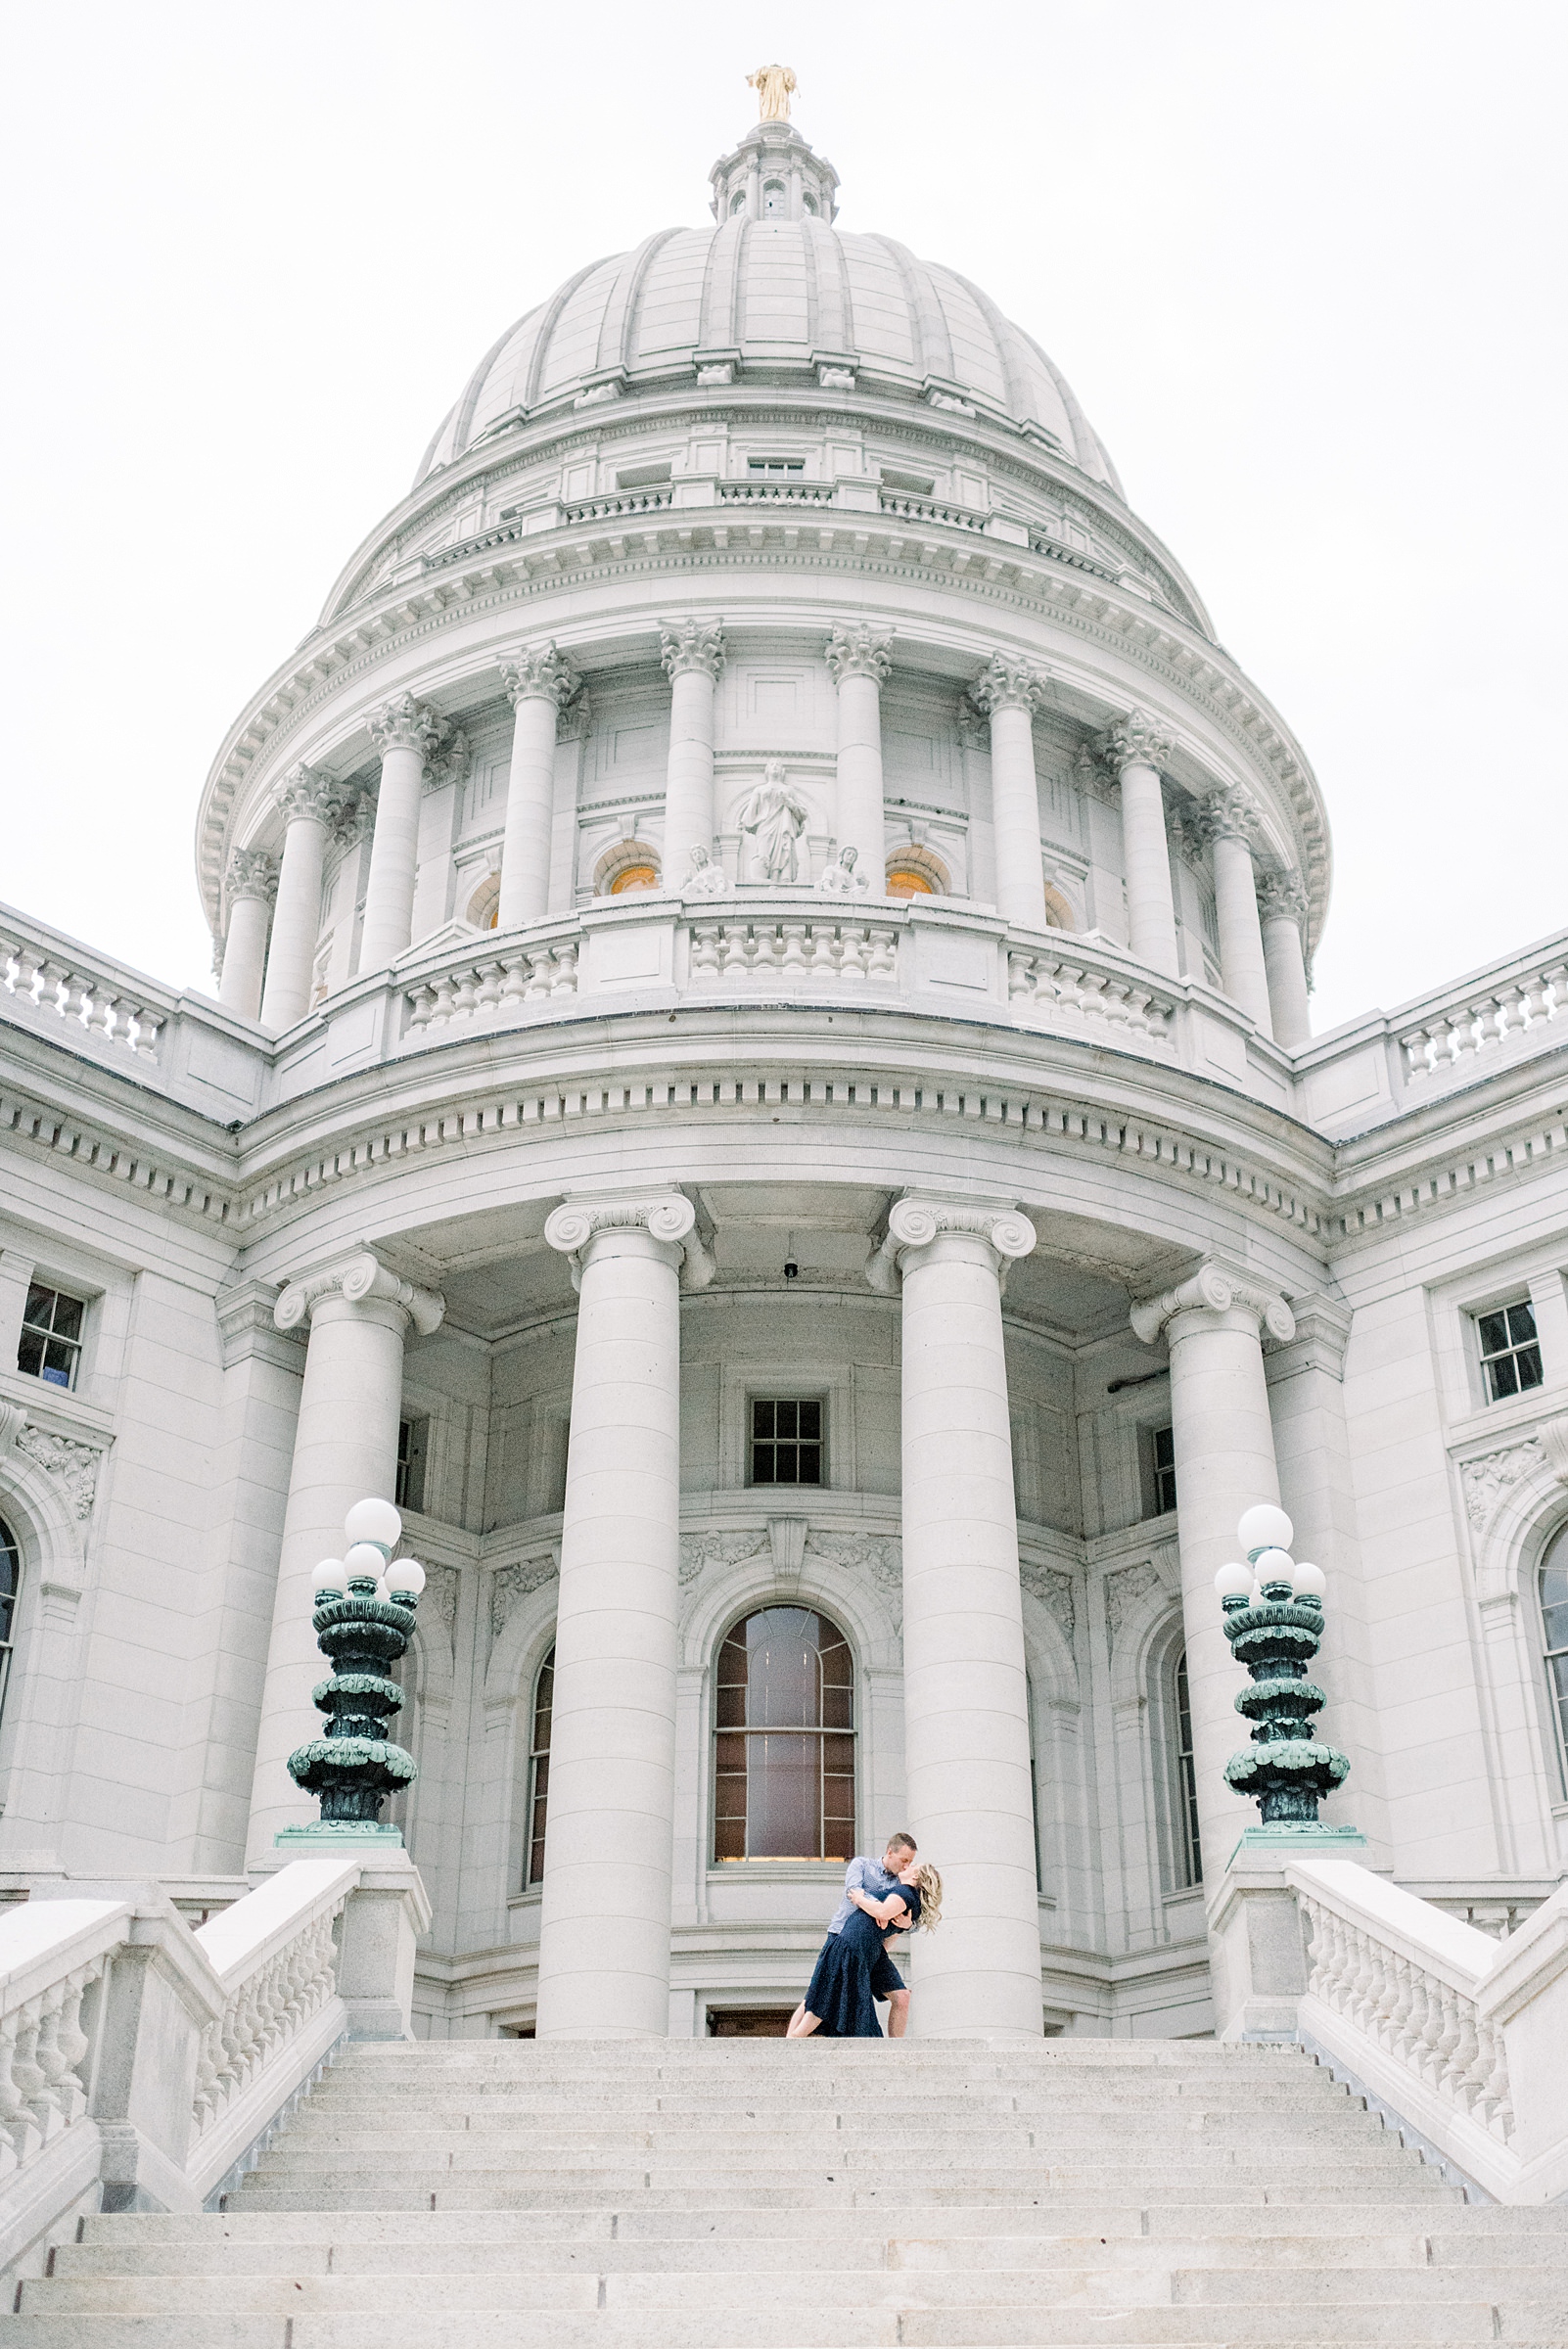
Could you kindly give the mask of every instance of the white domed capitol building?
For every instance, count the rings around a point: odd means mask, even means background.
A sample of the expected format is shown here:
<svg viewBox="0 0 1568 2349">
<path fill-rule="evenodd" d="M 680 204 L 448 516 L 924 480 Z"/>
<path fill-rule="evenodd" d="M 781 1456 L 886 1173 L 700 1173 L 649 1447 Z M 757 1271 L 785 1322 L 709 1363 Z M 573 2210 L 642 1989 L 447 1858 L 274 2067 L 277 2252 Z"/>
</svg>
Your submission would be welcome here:
<svg viewBox="0 0 1568 2349">
<path fill-rule="evenodd" d="M 0 1744 L 5 2257 L 26 2278 L 16 2339 L 64 2342 L 78 2219 L 243 2205 L 370 2039 L 474 2044 L 654 2043 L 768 2037 L 802 1998 L 849 1860 L 906 1828 L 945 1880 L 941 1928 L 899 1947 L 914 2043 L 986 2042 L 995 2061 L 1287 2062 L 1351 2085 L 1424 2194 L 1545 2204 L 1568 2183 L 1568 1213 L 1563 938 L 1314 1040 L 1309 973 L 1331 907 L 1329 816 L 1303 746 L 1217 641 L 1195 586 L 1125 501 L 1113 462 L 1052 359 L 970 279 L 838 219 L 839 182 L 761 75 L 764 116 L 711 171 L 712 217 L 587 265 L 495 339 L 434 435 L 409 493 L 349 557 L 313 628 L 234 719 L 196 807 L 196 872 L 217 950 L 216 995 L 168 990 L 15 911 L 0 908 L 0 1548 L 8 1578 Z M 323 1717 L 412 1759 L 354 1819 L 290 1774 Z M 400 1632 L 320 1707 L 320 1623 L 354 1581 Z M 1272 1705 L 1310 1787 L 1264 1806 L 1226 1766 Z M 1266 1660 L 1253 1712 L 1238 1620 L 1285 1623 L 1320 1687 Z M 964 2331 L 903 2339 L 1162 2338 Z"/>
</svg>

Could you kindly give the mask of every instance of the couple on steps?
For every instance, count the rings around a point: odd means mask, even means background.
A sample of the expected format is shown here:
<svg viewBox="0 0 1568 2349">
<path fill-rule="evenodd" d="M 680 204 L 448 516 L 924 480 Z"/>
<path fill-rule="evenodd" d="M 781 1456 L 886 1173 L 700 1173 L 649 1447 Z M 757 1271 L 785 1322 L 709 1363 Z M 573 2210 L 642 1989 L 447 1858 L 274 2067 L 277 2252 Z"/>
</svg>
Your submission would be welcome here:
<svg viewBox="0 0 1568 2349">
<path fill-rule="evenodd" d="M 786 2037 L 883 2037 L 875 2012 L 875 2000 L 888 2000 L 890 2037 L 904 2036 L 910 1995 L 886 1950 L 895 1933 L 920 1925 L 929 1931 L 941 1920 L 942 1881 L 935 1867 L 919 1861 L 913 1837 L 901 1831 L 890 1840 L 881 1863 L 857 1855 L 847 1867 L 845 1894 L 834 1914 L 805 1999 L 790 2020 Z"/>
</svg>

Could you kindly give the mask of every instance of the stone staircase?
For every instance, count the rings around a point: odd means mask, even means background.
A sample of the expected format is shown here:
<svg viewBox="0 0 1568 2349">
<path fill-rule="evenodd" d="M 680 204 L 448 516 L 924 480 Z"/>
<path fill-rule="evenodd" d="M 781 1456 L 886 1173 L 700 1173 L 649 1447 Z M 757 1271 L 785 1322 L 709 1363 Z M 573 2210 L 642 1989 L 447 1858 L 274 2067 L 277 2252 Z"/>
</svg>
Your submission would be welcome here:
<svg viewBox="0 0 1568 2349">
<path fill-rule="evenodd" d="M 1328 2349 L 1329 2344 L 1515 2343 L 1568 2349 L 1568 2207 L 1471 2207 L 1300 2050 L 1187 2043 L 452 2043 L 348 2047 L 219 2215 L 93 2217 L 0 2321 L 0 2349 L 836 2349 L 843 2345 L 1178 2344 L 1184 2349 Z"/>
</svg>

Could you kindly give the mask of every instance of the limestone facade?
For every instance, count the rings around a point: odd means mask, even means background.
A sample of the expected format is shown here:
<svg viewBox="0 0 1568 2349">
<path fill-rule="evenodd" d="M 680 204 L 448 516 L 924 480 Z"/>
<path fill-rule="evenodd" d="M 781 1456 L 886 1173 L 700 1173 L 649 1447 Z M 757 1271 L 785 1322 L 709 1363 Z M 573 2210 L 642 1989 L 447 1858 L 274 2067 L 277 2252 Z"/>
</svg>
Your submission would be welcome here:
<svg viewBox="0 0 1568 2349">
<path fill-rule="evenodd" d="M 193 1909 L 230 1900 L 302 1805 L 283 1764 L 313 1724 L 309 1577 L 362 1493 L 404 1494 L 404 1545 L 428 1566 L 401 1734 L 421 1766 L 400 1822 L 436 1907 L 419 1964 L 424 2029 L 702 2031 L 727 2008 L 790 2004 L 807 1979 L 848 1831 L 818 1784 L 817 1851 L 732 1853 L 734 1758 L 721 1665 L 734 1628 L 768 1607 L 818 1619 L 849 1652 L 847 1713 L 810 1730 L 853 1742 L 853 1849 L 912 1824 L 949 1879 L 948 1924 L 913 1960 L 928 2028 L 1155 2035 L 1209 2027 L 1203 1887 L 1246 1819 L 1220 1773 L 1242 1732 L 1212 1583 L 1242 1505 L 1280 1498 L 1328 1582 L 1324 1731 L 1355 1767 L 1329 1817 L 1356 1819 L 1398 1879 L 1479 1919 L 1523 1912 L 1565 1871 L 1568 1799 L 1541 1570 L 1568 1516 L 1568 1148 L 1559 1069 L 1568 940 L 1314 1040 L 1308 982 L 1331 883 L 1328 822 L 1304 751 L 1220 645 L 1185 575 L 1125 503 L 1111 463 L 1054 366 L 967 281 L 835 223 L 837 177 L 787 122 L 766 121 L 714 169 L 715 225 L 664 233 L 576 278 L 501 340 L 464 390 L 407 497 L 352 556 L 314 629 L 237 719 L 201 795 L 197 867 L 222 967 L 218 997 L 168 990 L 19 914 L 0 913 L 0 1509 L 18 1585 L 0 1732 L 0 1875 L 159 1875 Z M 763 1425 L 809 1451 L 806 1482 L 758 1481 Z M 539 1795 L 541 1673 L 554 1657 L 547 1804 Z"/>
</svg>

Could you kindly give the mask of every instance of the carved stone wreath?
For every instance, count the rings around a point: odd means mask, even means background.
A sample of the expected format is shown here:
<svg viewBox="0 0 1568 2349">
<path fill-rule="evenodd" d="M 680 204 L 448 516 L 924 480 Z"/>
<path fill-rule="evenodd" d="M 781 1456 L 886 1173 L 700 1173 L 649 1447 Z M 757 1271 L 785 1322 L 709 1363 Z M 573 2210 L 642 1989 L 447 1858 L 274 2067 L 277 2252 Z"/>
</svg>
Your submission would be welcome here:
<svg viewBox="0 0 1568 2349">
<path fill-rule="evenodd" d="M 492 1576 L 490 1591 L 490 1614 L 492 1638 L 500 1635 L 510 1615 L 521 1599 L 538 1590 L 555 1578 L 558 1570 L 554 1558 L 547 1555 L 530 1559 L 499 1570 Z"/>
</svg>

